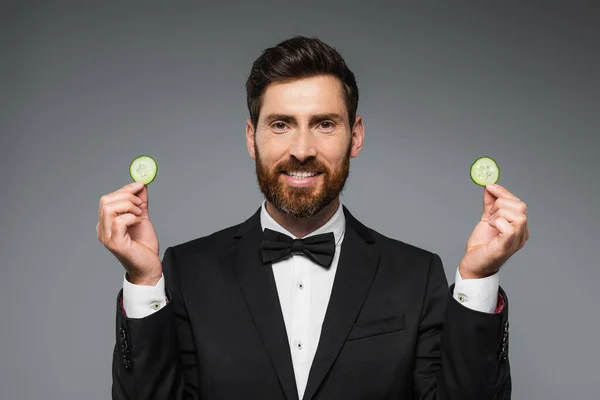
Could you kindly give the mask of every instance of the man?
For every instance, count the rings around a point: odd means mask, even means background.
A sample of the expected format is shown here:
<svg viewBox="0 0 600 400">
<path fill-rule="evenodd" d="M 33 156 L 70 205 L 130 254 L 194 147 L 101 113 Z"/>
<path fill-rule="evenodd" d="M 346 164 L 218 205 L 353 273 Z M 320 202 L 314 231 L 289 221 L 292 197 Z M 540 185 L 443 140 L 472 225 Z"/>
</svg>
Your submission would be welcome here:
<svg viewBox="0 0 600 400">
<path fill-rule="evenodd" d="M 505 292 L 498 286 L 498 270 L 529 238 L 525 204 L 501 186 L 484 188 L 482 215 L 467 243 L 466 253 L 456 270 L 456 283 L 449 288 L 439 255 L 385 236 L 363 225 L 341 204 L 339 197 L 347 178 L 351 159 L 361 152 L 365 132 L 361 116 L 357 115 L 358 91 L 355 79 L 338 52 L 318 39 L 297 36 L 264 51 L 254 64 L 246 84 L 250 117 L 246 125 L 246 141 L 250 157 L 255 160 L 257 179 L 265 200 L 254 215 L 238 225 L 166 249 L 162 262 L 159 258 L 158 240 L 148 215 L 148 188 L 135 182 L 100 198 L 98 238 L 120 261 L 126 269 L 123 289 L 118 295 L 112 393 L 113 399 L 213 399 L 510 399 L 511 385 L 508 352 L 508 304 Z"/>
</svg>

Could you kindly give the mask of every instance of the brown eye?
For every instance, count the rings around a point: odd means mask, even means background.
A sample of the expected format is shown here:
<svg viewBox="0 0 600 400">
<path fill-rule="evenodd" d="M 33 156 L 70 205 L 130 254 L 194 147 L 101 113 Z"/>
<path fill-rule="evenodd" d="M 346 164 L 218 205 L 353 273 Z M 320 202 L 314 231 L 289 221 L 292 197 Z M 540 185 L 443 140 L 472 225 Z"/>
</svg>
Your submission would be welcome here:
<svg viewBox="0 0 600 400">
<path fill-rule="evenodd" d="M 321 128 L 325 129 L 326 130 L 332 130 L 334 128 L 334 124 L 330 121 L 325 121 L 320 124 Z"/>
<path fill-rule="evenodd" d="M 285 129 L 285 123 L 281 122 L 277 122 L 272 125 L 272 127 L 276 130 L 281 130 Z"/>
</svg>

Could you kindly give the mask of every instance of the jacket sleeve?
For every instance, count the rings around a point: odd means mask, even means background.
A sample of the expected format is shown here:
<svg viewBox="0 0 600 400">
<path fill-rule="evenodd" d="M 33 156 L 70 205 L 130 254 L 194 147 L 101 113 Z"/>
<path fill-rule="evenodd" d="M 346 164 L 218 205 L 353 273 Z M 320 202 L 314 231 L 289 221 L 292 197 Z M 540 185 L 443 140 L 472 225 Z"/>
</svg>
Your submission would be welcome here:
<svg viewBox="0 0 600 400">
<path fill-rule="evenodd" d="M 500 286 L 499 293 L 504 297 L 504 306 L 500 312 L 495 314 L 484 313 L 467 308 L 453 298 L 454 284 L 449 288 L 440 257 L 434 252 L 430 261 L 426 293 L 423 301 L 420 326 L 416 349 L 416 361 L 414 375 L 414 400 L 511 400 L 511 380 L 508 356 L 508 301 L 505 293 Z"/>
<path fill-rule="evenodd" d="M 192 329 L 186 307 L 180 291 L 174 249 L 170 247 L 165 250 L 162 264 L 168 302 L 166 306 L 151 315 L 140 319 L 128 318 L 124 313 L 122 307 L 122 290 L 118 293 L 116 316 L 116 342 L 113 353 L 112 376 L 112 400 L 136 399 L 143 400 L 158 399 L 167 400 L 199 399 L 198 388 L 198 367 Z"/>
</svg>

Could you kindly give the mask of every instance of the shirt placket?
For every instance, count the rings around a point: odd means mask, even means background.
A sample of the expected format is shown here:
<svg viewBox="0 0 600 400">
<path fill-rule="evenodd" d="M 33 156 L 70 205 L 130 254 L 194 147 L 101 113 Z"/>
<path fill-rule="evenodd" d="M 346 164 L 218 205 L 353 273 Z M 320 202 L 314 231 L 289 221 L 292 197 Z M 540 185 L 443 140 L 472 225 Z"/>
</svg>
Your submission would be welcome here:
<svg viewBox="0 0 600 400">
<path fill-rule="evenodd" d="M 310 283 L 307 261 L 301 256 L 294 256 L 292 260 L 293 266 L 293 279 L 291 280 L 293 297 L 294 297 L 293 305 L 294 309 L 293 313 L 292 330 L 291 351 L 295 362 L 293 363 L 298 367 L 295 373 L 297 382 L 302 388 L 306 383 L 309 367 L 309 352 L 306 346 L 310 346 L 308 335 L 310 326 Z"/>
</svg>

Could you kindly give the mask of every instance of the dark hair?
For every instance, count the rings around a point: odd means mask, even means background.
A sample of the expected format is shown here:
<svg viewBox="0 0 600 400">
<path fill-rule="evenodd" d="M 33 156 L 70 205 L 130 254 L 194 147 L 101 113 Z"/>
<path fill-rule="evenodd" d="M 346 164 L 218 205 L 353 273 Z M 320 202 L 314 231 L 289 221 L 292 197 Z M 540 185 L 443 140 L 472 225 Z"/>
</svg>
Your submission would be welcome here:
<svg viewBox="0 0 600 400">
<path fill-rule="evenodd" d="M 355 77 L 338 51 L 315 37 L 311 38 L 297 35 L 278 44 L 274 47 L 265 49 L 253 64 L 251 71 L 246 83 L 247 99 L 247 104 L 253 126 L 256 130 L 263 95 L 267 86 L 274 82 L 284 82 L 318 75 L 327 74 L 336 77 L 341 81 L 351 128 L 354 125 L 359 95 Z"/>
</svg>

